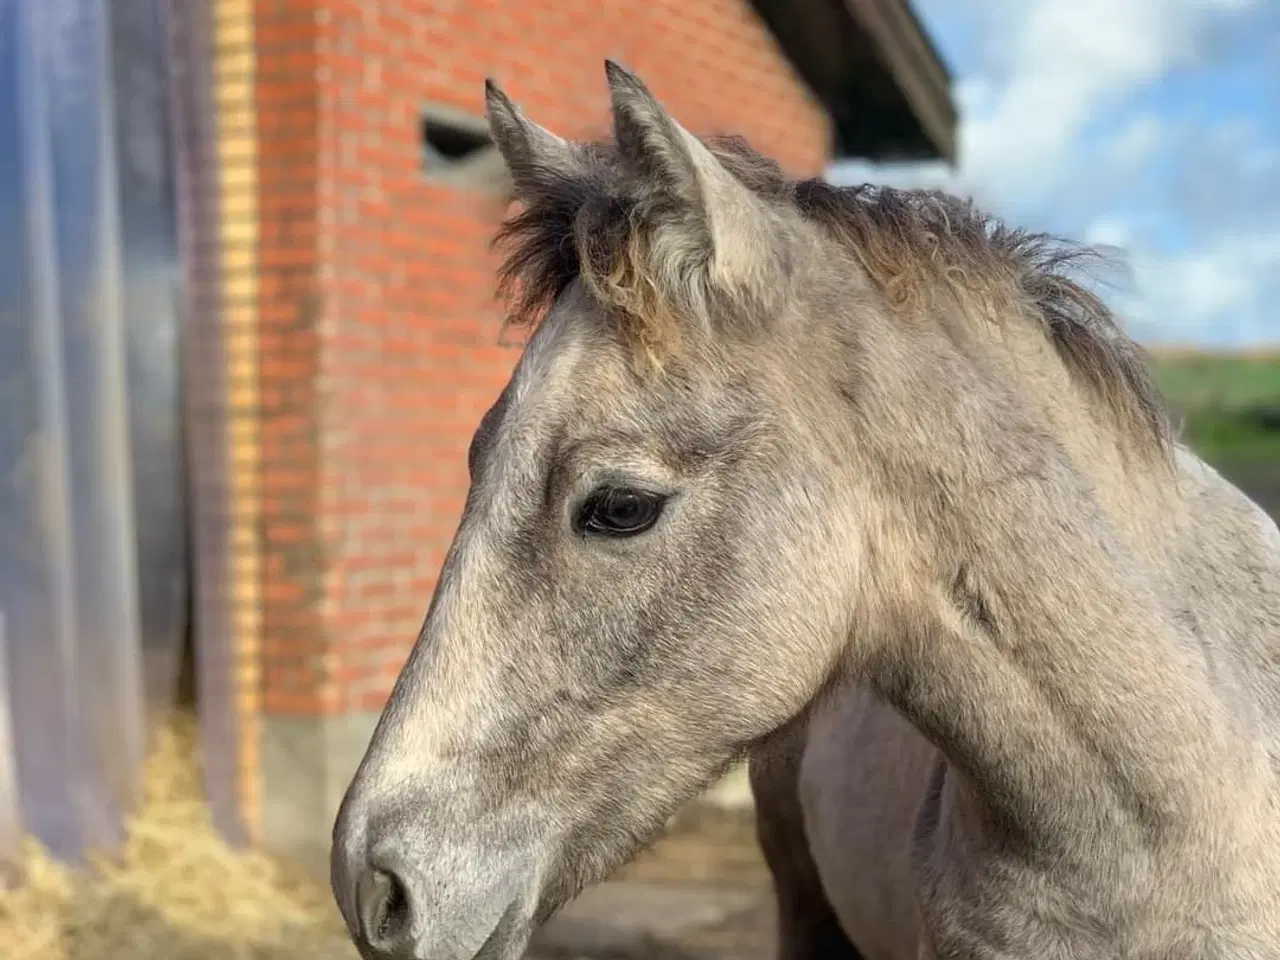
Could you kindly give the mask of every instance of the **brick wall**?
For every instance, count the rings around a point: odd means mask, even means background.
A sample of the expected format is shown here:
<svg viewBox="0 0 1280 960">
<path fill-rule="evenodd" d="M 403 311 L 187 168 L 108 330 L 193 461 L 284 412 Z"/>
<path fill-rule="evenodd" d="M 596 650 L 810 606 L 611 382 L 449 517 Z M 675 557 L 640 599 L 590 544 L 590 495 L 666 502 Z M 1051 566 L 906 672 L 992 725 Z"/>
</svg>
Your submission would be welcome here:
<svg viewBox="0 0 1280 960">
<path fill-rule="evenodd" d="M 319 30 L 319 64 L 324 75 L 320 111 L 321 372 L 319 388 L 322 477 L 319 533 L 328 565 L 320 601 L 327 630 L 313 636 L 329 659 L 309 702 L 278 700 L 269 676 L 267 709 L 379 710 L 419 627 L 466 494 L 465 450 L 472 431 L 510 372 L 516 353 L 497 346 L 499 323 L 488 244 L 503 212 L 493 198 L 433 184 L 424 173 L 417 134 L 424 101 L 482 113 L 482 80 L 492 73 L 538 122 L 567 135 L 602 135 L 609 120 L 602 58 L 612 55 L 637 70 L 686 125 L 702 132 L 740 132 L 796 171 L 819 172 L 826 160 L 826 116 L 802 87 L 768 33 L 743 0 L 516 0 L 463 3 L 379 0 L 375 2 L 331 2 Z"/>
<path fill-rule="evenodd" d="M 496 196 L 434 182 L 424 167 L 420 132 L 423 107 L 437 105 L 483 116 L 483 78 L 495 76 L 537 121 L 567 136 L 602 136 L 608 121 L 603 59 L 611 55 L 639 72 L 684 124 L 697 132 L 740 132 L 796 173 L 818 173 L 827 159 L 828 120 L 744 0 L 212 0 L 253 43 L 253 102 L 242 112 L 254 118 L 254 229 L 239 240 L 253 247 L 251 306 L 235 316 L 257 318 L 227 362 L 256 350 L 257 385 L 244 404 L 259 412 L 256 429 L 243 428 L 239 555 L 257 584 L 257 616 L 243 609 L 236 642 L 243 662 L 241 708 L 289 728 L 290 747 L 273 747 L 269 727 L 245 723 L 243 757 L 262 762 L 265 779 L 307 750 L 333 753 L 332 739 L 296 741 L 300 723 L 378 712 L 417 633 L 467 492 L 465 452 L 472 430 L 507 378 L 517 353 L 501 345 L 489 242 L 504 212 Z M 256 787 L 243 787 L 249 822 L 258 823 Z M 302 816 L 281 797 L 280 830 Z M 330 814 L 331 797 L 321 802 L 313 834 Z M 322 774 L 340 786 L 348 772 Z M 251 23 L 236 11 L 252 3 Z"/>
<path fill-rule="evenodd" d="M 321 605 L 326 565 L 319 528 L 321 516 L 321 407 L 318 393 L 321 371 L 319 312 L 324 301 L 319 244 L 321 147 L 319 138 L 324 89 L 322 84 L 317 5 L 313 0 L 256 0 L 255 24 L 258 54 L 257 105 L 260 148 L 259 224 L 260 276 L 259 365 L 262 420 L 262 581 L 263 585 L 262 704 L 265 713 L 289 714 L 329 710 L 332 685 L 326 678 L 326 631 Z"/>
<path fill-rule="evenodd" d="M 212 603 L 223 608 L 213 617 L 206 605 L 201 671 L 207 769 L 216 777 L 233 779 L 235 797 L 218 798 L 219 784 L 210 784 L 215 807 L 229 798 L 239 816 L 224 817 L 224 830 L 233 822 L 236 838 L 255 839 L 260 813 L 260 683 L 262 621 L 260 447 L 259 303 L 259 234 L 260 162 L 256 100 L 257 66 L 253 0 L 211 0 L 208 29 L 213 126 L 209 136 L 216 174 L 203 184 L 213 199 L 212 224 L 197 218 L 197 232 L 213 236 L 217 254 L 202 263 L 217 280 L 215 324 L 202 323 L 205 342 L 189 354 L 188 368 L 216 358 L 222 361 L 221 382 L 192 383 L 208 374 L 203 370 L 188 376 L 188 390 L 215 415 L 212 424 L 197 424 L 189 406 L 188 431 L 200 443 L 224 433 L 225 445 L 220 457 L 206 457 L 196 465 L 196 495 L 204 500 L 204 534 L 214 531 L 216 547 L 197 533 L 197 549 L 221 566 L 213 573 L 197 560 L 197 591 L 216 590 Z M 201 475 L 215 463 L 222 467 L 217 478 Z M 222 703 L 208 710 L 212 690 Z M 216 634 L 223 649 L 209 649 Z M 219 491 L 200 486 L 221 481 Z"/>
</svg>

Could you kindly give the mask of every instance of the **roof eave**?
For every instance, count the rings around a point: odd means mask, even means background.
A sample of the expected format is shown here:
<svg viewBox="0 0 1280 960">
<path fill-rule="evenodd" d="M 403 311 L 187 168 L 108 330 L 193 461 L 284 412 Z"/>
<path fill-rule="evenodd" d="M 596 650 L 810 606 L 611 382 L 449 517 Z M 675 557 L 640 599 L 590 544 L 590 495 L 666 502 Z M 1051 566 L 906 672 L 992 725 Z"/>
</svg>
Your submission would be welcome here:
<svg viewBox="0 0 1280 960">
<path fill-rule="evenodd" d="M 906 0 L 752 0 L 753 5 L 797 71 L 827 110 L 833 123 L 835 159 L 939 159 L 954 164 L 956 159 L 956 112 L 951 96 L 951 75 Z"/>
<path fill-rule="evenodd" d="M 952 78 L 949 70 L 910 4 L 904 0 L 844 0 L 854 17 L 872 38 L 903 99 L 916 119 L 923 139 L 932 149 L 933 157 L 954 164 L 957 159 L 956 135 L 957 113 L 951 93 Z"/>
</svg>

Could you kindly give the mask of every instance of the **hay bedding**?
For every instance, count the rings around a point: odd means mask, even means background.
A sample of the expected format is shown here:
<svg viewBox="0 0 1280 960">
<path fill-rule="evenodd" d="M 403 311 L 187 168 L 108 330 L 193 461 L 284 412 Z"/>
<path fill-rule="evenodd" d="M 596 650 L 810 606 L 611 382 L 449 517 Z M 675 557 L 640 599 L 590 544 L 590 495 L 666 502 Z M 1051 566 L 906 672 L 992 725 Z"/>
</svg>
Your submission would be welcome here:
<svg viewBox="0 0 1280 960">
<path fill-rule="evenodd" d="M 142 805 L 128 825 L 126 845 L 116 857 L 95 857 L 85 869 L 70 869 L 29 839 L 24 854 L 22 885 L 8 890 L 0 885 L 0 957 L 4 960 L 358 960 L 327 886 L 259 850 L 230 848 L 215 831 L 203 794 L 195 716 L 183 711 L 161 730 L 144 772 Z M 689 953 L 646 940 L 629 950 L 587 957 L 576 950 L 528 953 L 526 960 L 690 960 Z"/>
<path fill-rule="evenodd" d="M 127 842 L 120 856 L 94 859 L 85 870 L 70 870 L 30 842 L 25 853 L 23 886 L 0 892 L 0 957 L 16 960 L 357 960 L 327 889 L 259 851 L 232 849 L 218 837 L 203 799 L 193 717 L 182 714 L 162 731 L 144 774 L 144 801 L 129 825 Z"/>
</svg>

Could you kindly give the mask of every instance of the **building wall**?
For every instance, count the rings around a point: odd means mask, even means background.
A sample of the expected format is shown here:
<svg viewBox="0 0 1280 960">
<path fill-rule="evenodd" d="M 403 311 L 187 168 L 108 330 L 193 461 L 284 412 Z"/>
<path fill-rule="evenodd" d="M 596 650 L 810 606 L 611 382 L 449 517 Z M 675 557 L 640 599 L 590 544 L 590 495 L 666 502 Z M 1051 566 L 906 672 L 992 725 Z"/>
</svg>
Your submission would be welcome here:
<svg viewBox="0 0 1280 960">
<path fill-rule="evenodd" d="M 829 123 L 745 0 L 338 0 L 250 0 L 256 3 L 256 328 L 259 428 L 253 438 L 258 478 L 256 531 L 242 540 L 261 583 L 261 619 L 245 623 L 247 709 L 261 710 L 260 723 L 243 726 L 260 743 L 241 752 L 262 764 L 260 783 L 245 788 L 255 836 L 322 865 L 333 812 L 424 615 L 467 490 L 465 451 L 473 429 L 508 377 L 518 351 L 501 345 L 489 242 L 505 210 L 492 194 L 435 183 L 423 165 L 421 110 L 432 104 L 483 116 L 483 78 L 493 75 L 537 121 L 566 136 L 600 136 L 609 129 L 603 59 L 610 55 L 638 71 L 684 124 L 697 132 L 740 132 L 795 173 L 817 174 L 826 162 Z"/>
</svg>

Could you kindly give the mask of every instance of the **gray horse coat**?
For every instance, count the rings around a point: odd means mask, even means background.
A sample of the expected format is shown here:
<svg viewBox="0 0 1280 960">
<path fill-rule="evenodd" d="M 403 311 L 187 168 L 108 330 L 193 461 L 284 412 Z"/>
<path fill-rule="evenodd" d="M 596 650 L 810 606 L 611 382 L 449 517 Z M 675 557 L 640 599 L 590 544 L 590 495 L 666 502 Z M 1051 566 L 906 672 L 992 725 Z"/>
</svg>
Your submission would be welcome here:
<svg viewBox="0 0 1280 960">
<path fill-rule="evenodd" d="M 784 958 L 1239 960 L 1280 957 L 1280 534 L 1254 505 L 1174 441 L 1142 358 L 1100 301 L 1067 275 L 1080 250 L 1003 227 L 947 195 L 796 182 L 737 140 L 700 141 L 678 125 L 632 74 L 610 65 L 615 143 L 571 144 L 528 121 L 500 90 L 488 89 L 490 124 L 523 208 L 504 228 L 513 319 L 535 329 L 511 382 L 474 437 L 469 498 L 421 632 L 334 825 L 333 890 L 366 958 L 516 960 L 536 925 L 585 885 L 605 877 L 661 827 L 666 817 L 736 759 L 750 754 L 763 846 L 777 880 Z"/>
</svg>

